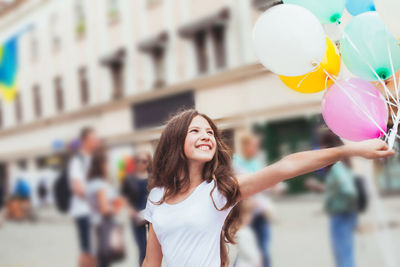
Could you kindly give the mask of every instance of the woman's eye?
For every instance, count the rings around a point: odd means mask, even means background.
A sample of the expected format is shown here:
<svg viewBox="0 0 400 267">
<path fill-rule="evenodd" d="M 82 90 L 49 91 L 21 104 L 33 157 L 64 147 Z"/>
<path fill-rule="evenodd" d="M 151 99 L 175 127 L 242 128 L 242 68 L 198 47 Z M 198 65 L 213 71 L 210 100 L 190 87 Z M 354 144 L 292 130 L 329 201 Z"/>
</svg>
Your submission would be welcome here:
<svg viewBox="0 0 400 267">
<path fill-rule="evenodd" d="M 213 131 L 209 131 L 208 134 L 213 135 L 214 135 L 214 132 Z"/>
<path fill-rule="evenodd" d="M 199 131 L 197 129 L 193 129 L 189 131 L 192 132 L 197 133 Z"/>
</svg>

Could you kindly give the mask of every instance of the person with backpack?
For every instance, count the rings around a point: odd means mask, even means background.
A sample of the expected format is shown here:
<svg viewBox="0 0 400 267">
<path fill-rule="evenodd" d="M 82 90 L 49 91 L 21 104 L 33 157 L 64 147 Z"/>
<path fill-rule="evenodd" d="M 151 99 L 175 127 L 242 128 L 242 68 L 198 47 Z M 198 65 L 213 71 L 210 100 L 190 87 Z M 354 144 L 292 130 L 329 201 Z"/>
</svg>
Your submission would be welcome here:
<svg viewBox="0 0 400 267">
<path fill-rule="evenodd" d="M 86 193 L 87 179 L 89 169 L 91 162 L 92 155 L 99 145 L 98 138 L 93 128 L 86 127 L 81 130 L 80 138 L 81 142 L 79 151 L 70 159 L 67 170 L 68 174 L 67 176 L 71 192 L 71 196 L 69 206 L 69 213 L 75 220 L 78 236 L 80 248 L 79 266 L 83 267 L 92 266 L 94 259 L 91 253 L 91 246 L 90 242 L 91 238 L 90 233 L 90 212 L 91 212 Z"/>
<path fill-rule="evenodd" d="M 354 243 L 355 231 L 357 224 L 358 213 L 366 211 L 368 203 L 368 196 L 363 178 L 354 175 L 351 170 L 350 160 L 347 158 L 326 168 L 326 172 L 325 185 L 316 181 L 307 180 L 307 186 L 310 188 L 320 192 L 325 192 L 325 200 L 324 207 L 330 218 L 330 230 L 331 240 L 335 261 L 337 267 L 356 267 L 354 252 Z M 329 131 L 321 135 L 320 142 L 321 147 L 326 148 L 338 147 L 344 144 L 334 133 Z"/>
</svg>

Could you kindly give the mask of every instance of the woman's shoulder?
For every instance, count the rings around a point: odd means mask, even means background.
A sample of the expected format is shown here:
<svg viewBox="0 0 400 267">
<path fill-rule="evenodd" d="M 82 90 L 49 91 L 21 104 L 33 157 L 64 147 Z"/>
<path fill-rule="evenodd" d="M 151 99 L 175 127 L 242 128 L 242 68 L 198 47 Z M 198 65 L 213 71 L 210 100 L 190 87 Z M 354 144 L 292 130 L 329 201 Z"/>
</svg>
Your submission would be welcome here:
<svg viewBox="0 0 400 267">
<path fill-rule="evenodd" d="M 157 202 L 161 200 L 164 194 L 164 187 L 155 187 L 151 189 L 148 196 L 148 199 L 153 202 Z"/>
</svg>

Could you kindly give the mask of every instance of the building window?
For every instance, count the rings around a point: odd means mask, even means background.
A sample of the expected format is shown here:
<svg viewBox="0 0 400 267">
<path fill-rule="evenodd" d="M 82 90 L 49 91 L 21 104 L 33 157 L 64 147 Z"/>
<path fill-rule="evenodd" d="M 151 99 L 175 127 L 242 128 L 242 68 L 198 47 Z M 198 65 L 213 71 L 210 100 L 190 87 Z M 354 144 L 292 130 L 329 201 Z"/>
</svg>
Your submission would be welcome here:
<svg viewBox="0 0 400 267">
<path fill-rule="evenodd" d="M 124 66 L 121 64 L 116 64 L 111 66 L 111 74 L 113 86 L 113 93 L 112 98 L 114 99 L 118 99 L 122 98 L 123 94 L 123 74 Z"/>
<path fill-rule="evenodd" d="M 40 86 L 38 85 L 34 85 L 33 90 L 33 101 L 34 113 L 37 118 L 40 118 L 42 115 L 42 106 L 40 92 Z"/>
<path fill-rule="evenodd" d="M 155 78 L 154 81 L 154 88 L 159 88 L 164 86 L 165 84 L 165 49 L 163 48 L 158 48 L 153 51 L 152 54 L 154 69 Z"/>
<path fill-rule="evenodd" d="M 39 46 L 35 28 L 33 27 L 30 34 L 30 42 L 31 58 L 32 62 L 36 62 L 39 56 Z"/>
<path fill-rule="evenodd" d="M 110 24 L 112 24 L 118 22 L 120 15 L 120 1 L 118 0 L 108 0 L 108 19 Z"/>
<path fill-rule="evenodd" d="M 226 65 L 226 44 L 225 39 L 226 41 L 225 34 L 225 26 L 223 25 L 217 25 L 211 28 L 211 34 L 213 42 L 215 58 L 216 67 L 219 68 L 224 68 Z"/>
<path fill-rule="evenodd" d="M 196 32 L 193 39 L 196 51 L 197 67 L 198 72 L 202 74 L 203 73 L 207 72 L 208 68 L 208 57 L 207 48 L 206 31 L 203 30 Z"/>
<path fill-rule="evenodd" d="M 79 78 L 80 90 L 80 94 L 81 104 L 83 105 L 87 105 L 89 102 L 89 86 L 86 67 L 81 67 L 78 72 Z"/>
<path fill-rule="evenodd" d="M 141 41 L 138 46 L 139 51 L 147 54 L 151 57 L 153 65 L 154 77 L 153 88 L 159 88 L 165 86 L 166 82 L 165 71 L 166 66 L 165 65 L 165 56 L 167 48 L 168 36 L 167 32 L 164 31 L 157 35 L 148 39 Z"/>
<path fill-rule="evenodd" d="M 50 26 L 51 46 L 54 52 L 58 52 L 61 46 L 61 39 L 59 27 L 59 22 L 57 14 L 53 14 L 50 18 Z"/>
<path fill-rule="evenodd" d="M 62 81 L 61 77 L 57 77 L 54 79 L 55 97 L 56 109 L 58 112 L 62 112 L 64 109 L 64 97 L 63 90 Z"/>
<path fill-rule="evenodd" d="M 208 72 L 210 56 L 208 49 L 212 49 L 213 55 L 214 55 L 215 67 L 217 69 L 226 67 L 226 29 L 228 20 L 230 16 L 230 11 L 227 7 L 214 14 L 203 18 L 185 25 L 180 28 L 179 31 L 180 36 L 189 40 L 192 41 L 195 49 L 198 73 L 203 74 Z M 208 42 L 212 42 L 212 47 L 208 46 Z"/>
<path fill-rule="evenodd" d="M 106 57 L 101 60 L 101 64 L 109 68 L 113 86 L 112 91 L 113 89 L 112 98 L 114 99 L 118 99 L 122 97 L 123 97 L 124 87 L 123 89 L 124 81 L 124 70 L 125 60 L 126 54 L 125 49 L 121 48 L 112 54 Z"/>
<path fill-rule="evenodd" d="M 14 101 L 15 113 L 15 118 L 17 123 L 21 123 L 23 119 L 22 107 L 21 102 L 21 96 L 19 92 L 17 92 L 16 97 Z"/>
<path fill-rule="evenodd" d="M 86 31 L 86 21 L 84 8 L 82 0 L 76 0 L 75 5 L 75 28 L 76 36 L 79 38 L 83 37 L 85 35 Z"/>
<path fill-rule="evenodd" d="M 135 129 L 144 129 L 153 127 L 157 127 L 162 125 L 169 119 L 172 114 L 176 114 L 178 111 L 193 108 L 195 107 L 195 98 L 194 91 L 189 91 L 185 92 L 156 99 L 133 104 L 132 107 L 132 112 L 133 124 Z"/>
</svg>

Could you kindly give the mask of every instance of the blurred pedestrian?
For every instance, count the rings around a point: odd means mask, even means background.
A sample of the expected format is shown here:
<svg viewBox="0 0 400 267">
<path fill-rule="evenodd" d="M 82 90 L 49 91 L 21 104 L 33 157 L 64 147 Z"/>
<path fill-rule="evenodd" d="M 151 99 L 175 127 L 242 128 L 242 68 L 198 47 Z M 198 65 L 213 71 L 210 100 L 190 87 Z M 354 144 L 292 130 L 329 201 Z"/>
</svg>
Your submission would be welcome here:
<svg viewBox="0 0 400 267">
<path fill-rule="evenodd" d="M 225 224 L 225 220 L 232 209 L 239 201 L 246 199 L 284 180 L 296 177 L 302 174 L 311 172 L 338 161 L 351 155 L 373 158 L 393 156 L 394 152 L 387 150 L 387 145 L 382 140 L 371 140 L 341 147 L 322 150 L 301 152 L 287 156 L 276 163 L 264 168 L 256 173 L 235 177 L 232 171 L 231 158 L 228 147 L 223 143 L 219 130 L 213 121 L 204 114 L 200 114 L 195 110 L 186 110 L 177 115 L 170 120 L 163 131 L 155 152 L 152 174 L 150 180 L 150 191 L 144 214 L 145 219 L 150 223 L 147 243 L 146 256 L 142 266 L 160 266 L 163 258 L 168 266 L 206 266 L 213 267 L 228 266 L 229 262 L 225 244 L 234 238 L 230 235 L 235 218 Z"/>
<path fill-rule="evenodd" d="M 253 196 L 254 207 L 252 219 L 250 225 L 255 234 L 258 246 L 259 249 L 262 255 L 264 267 L 269 267 L 271 264 L 270 250 L 271 236 L 270 224 L 272 216 L 275 210 L 274 206 L 266 190 Z M 233 168 L 235 172 L 235 175 L 240 175 L 251 174 L 261 170 L 264 165 L 259 158 L 261 145 L 259 137 L 252 133 L 244 133 L 240 139 L 240 153 L 233 155 Z M 283 191 L 279 188 L 284 188 L 283 184 L 278 184 L 267 190 L 269 191 L 273 190 L 274 192 Z"/>
<path fill-rule="evenodd" d="M 91 249 L 90 242 L 91 238 L 90 231 L 90 209 L 86 194 L 87 178 L 93 152 L 98 148 L 99 141 L 95 132 L 92 128 L 86 127 L 81 130 L 80 137 L 81 141 L 79 150 L 70 160 L 68 168 L 69 181 L 72 192 L 72 196 L 70 204 L 69 213 L 75 220 L 80 248 L 79 266 L 82 267 L 93 266 L 93 257 L 91 254 Z"/>
<path fill-rule="evenodd" d="M 142 215 L 146 205 L 148 193 L 147 189 L 149 176 L 151 172 L 152 160 L 150 152 L 143 151 L 136 154 L 134 159 L 135 165 L 135 172 L 132 174 L 127 176 L 124 181 L 122 187 L 122 194 L 127 200 L 129 207 L 132 228 L 133 234 L 139 250 L 139 263 L 141 266 L 146 254 L 146 222 Z"/>
<path fill-rule="evenodd" d="M 40 204 L 41 206 L 45 206 L 47 202 L 48 189 L 46 179 L 44 178 L 42 178 L 39 182 L 37 189 L 37 193 L 39 197 Z"/>
<path fill-rule="evenodd" d="M 244 200 L 237 204 L 230 214 L 227 217 L 226 221 L 229 221 L 231 216 L 235 216 L 234 212 L 239 212 L 239 220 L 237 220 L 237 226 L 233 229 L 234 232 L 236 244 L 228 244 L 229 257 L 229 267 L 263 267 L 263 258 L 261 252 L 258 247 L 256 236 L 254 232 L 250 227 L 250 225 L 253 219 L 255 204 L 252 198 Z"/>
<path fill-rule="evenodd" d="M 325 180 L 325 185 L 315 180 L 307 180 L 307 186 L 312 189 L 321 192 L 325 192 L 325 202 L 324 207 L 330 218 L 330 232 L 332 248 L 337 267 L 356 267 L 355 256 L 355 245 L 354 241 L 357 222 L 357 214 L 358 210 L 363 208 L 359 201 L 356 179 L 354 174 L 351 170 L 350 158 L 344 158 L 343 160 L 327 167 L 326 170 L 327 174 Z M 321 135 L 320 142 L 321 147 L 328 148 L 342 146 L 343 142 L 332 132 L 329 131 Z"/>
<path fill-rule="evenodd" d="M 96 242 L 93 251 L 97 258 L 97 267 L 106 267 L 111 266 L 111 258 L 106 255 L 109 251 L 104 251 L 104 247 L 108 250 L 111 245 L 112 240 L 110 238 L 112 224 L 114 221 L 114 217 L 120 209 L 121 205 L 116 205 L 118 198 L 115 190 L 108 180 L 108 168 L 107 159 L 103 151 L 99 151 L 95 153 L 90 166 L 88 175 L 89 181 L 87 187 L 87 194 L 91 209 L 91 220 L 92 232 L 95 233 L 95 238 Z"/>
<path fill-rule="evenodd" d="M 357 219 L 357 193 L 354 180 L 355 176 L 352 172 L 349 157 L 342 161 L 328 167 L 328 172 L 325 183 L 325 193 L 326 195 L 325 208 L 330 216 L 330 229 L 332 246 L 337 267 L 355 267 L 354 242 Z M 322 136 L 321 145 L 324 149 L 343 145 L 343 142 L 334 134 L 330 132 Z"/>
</svg>

